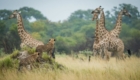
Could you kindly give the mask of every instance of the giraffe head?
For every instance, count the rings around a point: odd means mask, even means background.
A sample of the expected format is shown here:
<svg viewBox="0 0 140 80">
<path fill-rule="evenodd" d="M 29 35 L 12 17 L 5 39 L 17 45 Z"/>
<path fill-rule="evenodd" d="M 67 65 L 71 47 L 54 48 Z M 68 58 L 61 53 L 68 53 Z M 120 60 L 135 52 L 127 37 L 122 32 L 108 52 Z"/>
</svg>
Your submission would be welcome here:
<svg viewBox="0 0 140 80">
<path fill-rule="evenodd" d="M 93 15 L 92 21 L 93 19 L 93 22 L 95 18 L 96 20 L 101 12 L 101 10 L 102 10 L 104 9 L 100 7 L 102 6 L 100 6 L 91 12 Z"/>
<path fill-rule="evenodd" d="M 16 9 L 15 11 L 13 11 L 9 18 L 11 19 L 12 18 L 16 18 L 17 16 L 20 12 L 19 13 Z"/>
<path fill-rule="evenodd" d="M 125 9 L 125 6 L 122 11 L 121 9 L 122 15 L 127 15 L 125 16 L 131 17 L 130 13 Z"/>
</svg>

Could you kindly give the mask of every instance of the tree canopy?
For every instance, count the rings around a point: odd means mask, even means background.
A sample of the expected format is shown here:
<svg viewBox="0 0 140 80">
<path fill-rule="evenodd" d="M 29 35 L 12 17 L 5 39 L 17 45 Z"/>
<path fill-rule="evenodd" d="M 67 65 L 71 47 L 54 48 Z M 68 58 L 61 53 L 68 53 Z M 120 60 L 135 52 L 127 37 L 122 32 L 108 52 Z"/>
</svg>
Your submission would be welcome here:
<svg viewBox="0 0 140 80">
<path fill-rule="evenodd" d="M 96 25 L 95 21 L 92 21 L 92 16 L 91 11 L 93 10 L 78 10 L 74 12 L 69 16 L 68 20 L 66 20 L 62 22 L 52 22 L 42 15 L 41 12 L 32 8 L 26 7 L 24 7 L 19 9 L 20 12 L 21 10 L 21 15 L 22 15 L 25 28 L 25 30 L 29 33 L 35 38 L 46 43 L 47 43 L 50 38 L 56 38 L 56 50 L 59 52 L 65 52 L 68 54 L 72 51 L 91 50 L 93 50 L 92 49 L 94 38 L 92 38 L 94 35 L 95 29 L 95 25 Z M 125 7 L 130 13 L 132 17 L 133 18 L 123 17 L 122 26 L 122 30 L 120 36 L 120 37 L 123 41 L 125 44 L 125 49 L 132 49 L 133 52 L 138 52 L 140 49 L 140 42 L 139 44 L 140 38 L 139 39 L 140 31 L 140 25 L 139 21 L 140 21 L 139 17 L 140 17 L 139 13 L 138 8 L 130 4 L 120 4 L 120 5 L 113 7 L 114 8 L 110 11 L 107 11 L 105 12 L 106 24 L 107 29 L 110 30 L 114 28 L 116 21 L 116 17 L 118 16 L 118 12 Z M 5 52 L 9 52 L 11 51 L 15 48 L 19 49 L 20 41 L 21 43 L 17 30 L 16 19 L 11 19 L 9 20 L 8 18 L 12 12 L 11 10 L 0 10 L 0 40 L 1 40 L 0 44 L 0 48 L 4 48 Z M 29 22 L 32 17 L 36 19 L 37 20 L 33 22 Z"/>
</svg>

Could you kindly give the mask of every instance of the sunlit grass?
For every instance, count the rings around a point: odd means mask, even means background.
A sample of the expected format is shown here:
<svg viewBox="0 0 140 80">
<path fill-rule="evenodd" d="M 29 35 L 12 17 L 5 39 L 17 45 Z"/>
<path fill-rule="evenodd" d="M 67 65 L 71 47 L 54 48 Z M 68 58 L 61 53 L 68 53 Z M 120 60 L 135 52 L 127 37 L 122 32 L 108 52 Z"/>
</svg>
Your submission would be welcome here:
<svg viewBox="0 0 140 80">
<path fill-rule="evenodd" d="M 65 55 L 56 55 L 56 57 L 55 61 L 58 63 L 63 65 L 69 69 L 67 70 L 60 70 L 54 69 L 56 70 L 49 69 L 51 70 L 41 69 L 42 68 L 33 70 L 32 71 L 18 72 L 17 69 L 5 69 L 1 71 L 4 73 L 0 74 L 0 80 L 140 80 L 140 63 L 140 59 L 134 56 L 131 56 L 131 58 L 126 58 L 125 61 L 123 61 L 121 60 L 116 62 L 116 60 L 115 58 L 111 58 L 109 62 L 100 59 L 96 59 L 93 57 L 91 57 L 91 61 L 89 62 L 88 63 L 88 58 L 84 56 L 80 56 L 83 58 L 76 58 Z"/>
</svg>

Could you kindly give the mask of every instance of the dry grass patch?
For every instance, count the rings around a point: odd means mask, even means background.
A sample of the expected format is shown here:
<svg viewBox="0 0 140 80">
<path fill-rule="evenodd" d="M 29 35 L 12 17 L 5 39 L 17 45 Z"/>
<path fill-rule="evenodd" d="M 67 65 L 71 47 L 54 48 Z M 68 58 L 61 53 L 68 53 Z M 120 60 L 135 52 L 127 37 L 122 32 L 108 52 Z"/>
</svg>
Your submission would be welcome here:
<svg viewBox="0 0 140 80">
<path fill-rule="evenodd" d="M 140 80 L 140 63 L 140 59 L 134 56 L 133 55 L 130 59 L 128 58 L 124 61 L 121 60 L 121 61 L 116 62 L 116 60 L 115 58 L 111 58 L 109 62 L 98 59 L 94 59 L 94 57 L 91 57 L 91 62 L 88 62 L 88 58 L 85 57 L 84 60 L 80 60 L 79 58 L 73 58 L 69 56 L 65 55 L 66 56 L 56 55 L 56 62 L 65 66 L 69 69 L 67 70 L 60 70 L 54 69 L 56 70 L 48 69 L 36 69 L 31 71 L 19 72 L 15 69 L 12 69 L 4 70 L 2 74 L 0 74 L 0 80 Z"/>
</svg>

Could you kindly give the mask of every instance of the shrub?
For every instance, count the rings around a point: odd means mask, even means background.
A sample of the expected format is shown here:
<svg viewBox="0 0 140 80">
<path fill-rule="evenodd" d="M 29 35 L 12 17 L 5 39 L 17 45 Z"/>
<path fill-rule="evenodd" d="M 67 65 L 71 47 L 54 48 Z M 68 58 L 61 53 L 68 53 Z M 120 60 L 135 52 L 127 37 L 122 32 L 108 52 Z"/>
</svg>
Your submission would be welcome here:
<svg viewBox="0 0 140 80">
<path fill-rule="evenodd" d="M 17 58 L 18 54 L 19 54 L 19 50 L 17 50 L 15 49 L 10 56 L 10 57 L 14 59 Z"/>
<path fill-rule="evenodd" d="M 4 57 L 4 58 L 0 60 L 0 69 L 7 68 L 11 68 L 15 66 L 12 64 L 16 64 L 13 62 L 16 62 L 12 60 L 14 59 L 12 59 L 8 56 Z"/>
<path fill-rule="evenodd" d="M 56 63 L 54 59 L 50 58 L 47 54 L 48 53 L 43 53 L 42 57 L 43 59 L 46 63 L 45 62 L 45 67 L 48 69 L 58 69 L 63 70 L 61 69 L 65 69 L 67 68 L 62 65 L 57 63 L 57 61 Z"/>
</svg>

